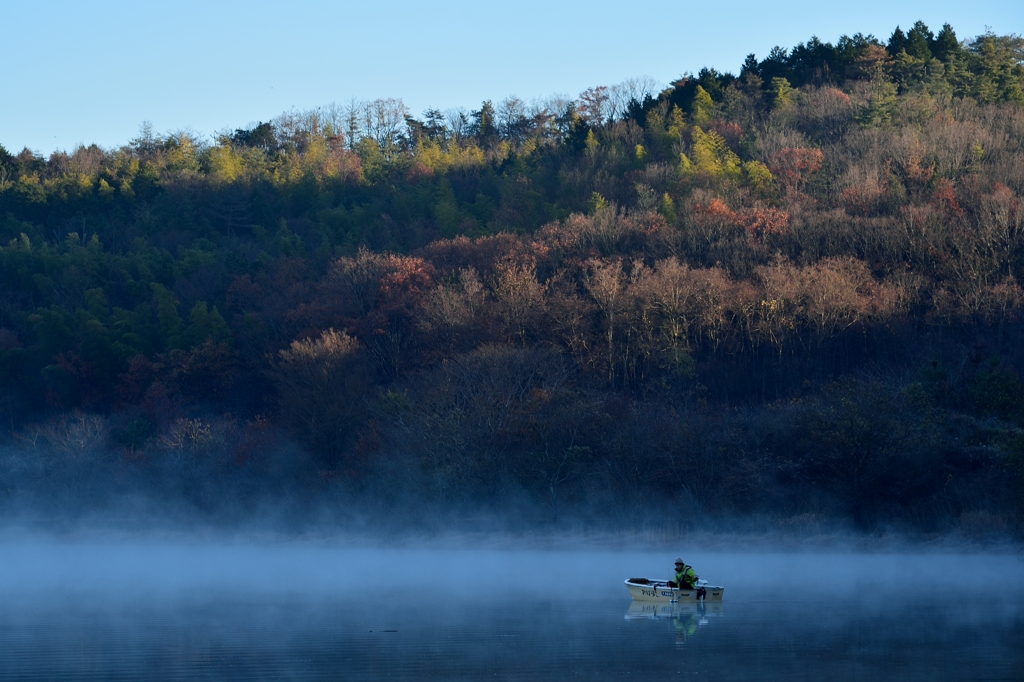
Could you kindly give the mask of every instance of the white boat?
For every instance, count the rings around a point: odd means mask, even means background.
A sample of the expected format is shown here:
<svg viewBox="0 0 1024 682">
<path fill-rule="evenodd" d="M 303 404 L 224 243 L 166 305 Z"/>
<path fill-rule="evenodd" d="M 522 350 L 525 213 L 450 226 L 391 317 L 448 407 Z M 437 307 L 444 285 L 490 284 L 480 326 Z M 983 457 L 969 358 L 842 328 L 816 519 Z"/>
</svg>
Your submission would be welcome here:
<svg viewBox="0 0 1024 682">
<path fill-rule="evenodd" d="M 631 578 L 623 581 L 635 601 L 665 602 L 663 603 L 708 601 L 721 601 L 725 587 L 708 585 L 706 580 L 699 580 L 695 588 L 677 588 L 669 587 L 668 581 L 656 580 L 644 578 Z"/>
</svg>

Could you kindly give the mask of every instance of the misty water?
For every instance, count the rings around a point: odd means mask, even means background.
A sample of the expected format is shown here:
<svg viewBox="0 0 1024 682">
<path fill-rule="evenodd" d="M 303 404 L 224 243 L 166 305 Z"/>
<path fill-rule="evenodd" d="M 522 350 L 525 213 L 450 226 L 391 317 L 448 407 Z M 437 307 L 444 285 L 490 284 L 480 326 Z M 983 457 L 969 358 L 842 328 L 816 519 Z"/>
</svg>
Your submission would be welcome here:
<svg viewBox="0 0 1024 682">
<path fill-rule="evenodd" d="M 273 679 L 426 680 L 630 679 L 634 678 L 838 680 L 900 679 L 943 680 L 1024 680 L 1024 564 L 1015 554 L 895 554 L 703 551 L 693 546 L 661 551 L 461 549 L 358 549 L 321 546 L 164 543 L 8 542 L 0 544 L 0 675 L 3 679 L 158 680 Z M 632 603 L 621 581 L 630 576 L 668 577 L 675 554 L 681 553 L 704 578 L 726 587 L 724 602 L 703 607 Z"/>
</svg>

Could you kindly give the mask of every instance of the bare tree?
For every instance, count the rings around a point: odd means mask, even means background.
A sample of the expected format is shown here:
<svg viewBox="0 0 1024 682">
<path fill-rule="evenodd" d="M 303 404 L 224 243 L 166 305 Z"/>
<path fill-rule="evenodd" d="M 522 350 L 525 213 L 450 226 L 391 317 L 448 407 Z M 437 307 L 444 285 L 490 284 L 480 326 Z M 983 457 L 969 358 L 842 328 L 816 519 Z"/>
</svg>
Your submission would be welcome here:
<svg viewBox="0 0 1024 682">
<path fill-rule="evenodd" d="M 374 100 L 366 104 L 363 109 L 363 118 L 364 132 L 366 136 L 376 141 L 382 150 L 388 150 L 398 146 L 408 134 L 406 119 L 410 116 L 409 110 L 401 99 L 385 98 Z"/>
<path fill-rule="evenodd" d="M 447 109 L 444 113 L 445 119 L 447 123 L 447 127 L 451 132 L 452 137 L 456 142 L 461 143 L 469 135 L 470 125 L 470 120 L 469 113 L 464 107 Z"/>
<path fill-rule="evenodd" d="M 643 103 L 646 98 L 651 96 L 657 91 L 658 85 L 656 80 L 649 76 L 639 76 L 630 78 L 609 88 L 608 97 L 609 119 L 624 118 L 632 101 Z"/>
<path fill-rule="evenodd" d="M 505 139 L 515 144 L 520 144 L 524 139 L 528 131 L 529 121 L 526 115 L 526 107 L 522 100 L 514 96 L 509 96 L 498 105 L 497 112 L 497 123 L 500 135 Z"/>
<path fill-rule="evenodd" d="M 578 111 L 591 127 L 599 127 L 611 119 L 611 112 L 612 108 L 609 90 L 607 86 L 590 87 L 579 95 Z"/>
</svg>

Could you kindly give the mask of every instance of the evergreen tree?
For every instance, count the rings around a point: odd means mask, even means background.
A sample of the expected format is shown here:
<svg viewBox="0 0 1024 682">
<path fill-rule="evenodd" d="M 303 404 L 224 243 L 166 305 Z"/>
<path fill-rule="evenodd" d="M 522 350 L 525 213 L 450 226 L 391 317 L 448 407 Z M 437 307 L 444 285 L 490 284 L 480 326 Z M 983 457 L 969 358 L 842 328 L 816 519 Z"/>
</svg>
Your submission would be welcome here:
<svg viewBox="0 0 1024 682">
<path fill-rule="evenodd" d="M 694 98 L 691 107 L 690 119 L 695 126 L 705 126 L 713 120 L 715 108 L 714 102 L 711 96 L 702 86 L 698 85 L 696 88 Z"/>
<path fill-rule="evenodd" d="M 890 38 L 887 45 L 887 49 L 890 55 L 894 57 L 901 52 L 906 51 L 907 45 L 907 38 L 899 26 L 897 26 Z"/>
<path fill-rule="evenodd" d="M 933 56 L 943 62 L 948 62 L 961 56 L 963 52 L 955 33 L 950 24 L 945 23 L 936 37 L 932 49 Z"/>
<path fill-rule="evenodd" d="M 907 35 L 905 49 L 908 54 L 916 58 L 926 62 L 932 58 L 932 52 L 931 47 L 934 41 L 934 37 L 932 33 L 923 22 L 917 21 Z"/>
</svg>

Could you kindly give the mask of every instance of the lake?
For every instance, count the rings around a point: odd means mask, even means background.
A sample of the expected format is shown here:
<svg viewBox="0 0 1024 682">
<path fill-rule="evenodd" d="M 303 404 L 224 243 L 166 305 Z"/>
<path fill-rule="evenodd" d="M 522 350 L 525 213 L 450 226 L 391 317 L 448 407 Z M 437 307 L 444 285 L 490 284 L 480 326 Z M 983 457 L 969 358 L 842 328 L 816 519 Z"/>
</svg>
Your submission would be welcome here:
<svg viewBox="0 0 1024 682">
<path fill-rule="evenodd" d="M 152 680 L 417 680 L 660 679 L 913 680 L 1024 680 L 1024 563 L 1014 554 L 862 554 L 851 552 L 716 552 L 684 547 L 671 551 L 344 548 L 324 546 L 175 543 L 108 543 L 9 542 L 0 546 L 0 675 L 3 679 Z M 726 588 L 724 601 L 704 606 L 632 603 L 621 581 L 630 576 L 666 577 L 679 553 L 705 578 Z"/>
</svg>

